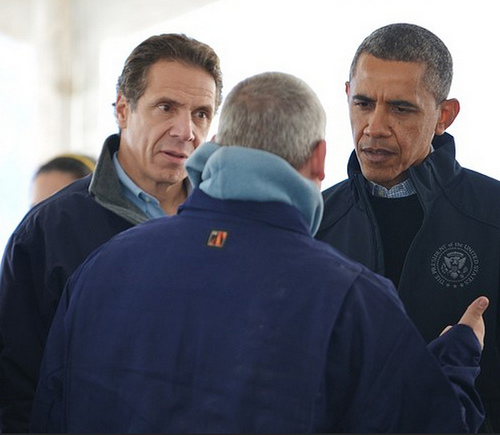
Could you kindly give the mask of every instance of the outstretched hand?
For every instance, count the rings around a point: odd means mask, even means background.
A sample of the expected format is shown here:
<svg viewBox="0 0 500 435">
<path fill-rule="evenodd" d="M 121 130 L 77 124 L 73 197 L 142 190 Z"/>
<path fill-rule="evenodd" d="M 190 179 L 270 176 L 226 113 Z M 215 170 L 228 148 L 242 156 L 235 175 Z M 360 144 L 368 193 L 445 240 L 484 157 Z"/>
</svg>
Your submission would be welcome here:
<svg viewBox="0 0 500 435">
<path fill-rule="evenodd" d="M 489 300 L 484 296 L 480 296 L 469 305 L 458 323 L 466 325 L 472 328 L 481 345 L 481 350 L 484 346 L 484 342 L 485 328 L 483 317 L 482 317 L 489 304 Z M 440 335 L 442 335 L 449 330 L 452 326 L 447 326 Z"/>
</svg>

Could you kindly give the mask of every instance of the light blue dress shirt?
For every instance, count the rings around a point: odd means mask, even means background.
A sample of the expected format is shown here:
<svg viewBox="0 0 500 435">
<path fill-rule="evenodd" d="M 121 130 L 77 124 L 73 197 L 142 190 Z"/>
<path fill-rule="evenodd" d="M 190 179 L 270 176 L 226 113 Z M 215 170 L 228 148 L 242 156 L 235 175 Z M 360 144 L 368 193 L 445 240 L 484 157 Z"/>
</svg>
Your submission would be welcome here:
<svg viewBox="0 0 500 435">
<path fill-rule="evenodd" d="M 113 161 L 122 189 L 124 196 L 139 208 L 151 219 L 166 216 L 166 212 L 162 209 L 158 200 L 144 191 L 132 181 L 132 179 L 125 173 L 118 160 L 116 151 L 113 156 Z"/>
</svg>

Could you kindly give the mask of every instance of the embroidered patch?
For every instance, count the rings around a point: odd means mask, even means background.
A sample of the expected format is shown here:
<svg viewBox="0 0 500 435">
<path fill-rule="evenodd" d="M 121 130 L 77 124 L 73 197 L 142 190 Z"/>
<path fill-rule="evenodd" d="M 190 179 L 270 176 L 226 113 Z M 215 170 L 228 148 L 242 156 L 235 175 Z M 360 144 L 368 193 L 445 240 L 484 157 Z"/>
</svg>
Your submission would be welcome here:
<svg viewBox="0 0 500 435">
<path fill-rule="evenodd" d="M 431 271 L 437 282 L 443 286 L 454 288 L 462 288 L 468 286 L 475 278 L 479 270 L 479 259 L 475 251 L 470 245 L 458 242 L 451 242 L 440 246 L 433 255 L 431 261 Z"/>
<path fill-rule="evenodd" d="M 223 248 L 226 241 L 228 235 L 227 231 L 217 230 L 212 230 L 209 236 L 207 243 L 208 246 L 213 247 L 219 248 Z"/>
</svg>

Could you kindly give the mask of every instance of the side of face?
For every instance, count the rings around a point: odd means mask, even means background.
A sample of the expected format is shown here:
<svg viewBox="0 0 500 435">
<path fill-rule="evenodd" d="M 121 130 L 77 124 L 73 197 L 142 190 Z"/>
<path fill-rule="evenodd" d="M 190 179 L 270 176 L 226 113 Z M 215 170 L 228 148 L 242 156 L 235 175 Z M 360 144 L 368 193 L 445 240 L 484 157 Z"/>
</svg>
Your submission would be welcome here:
<svg viewBox="0 0 500 435">
<path fill-rule="evenodd" d="M 179 62 L 161 60 L 152 65 L 147 74 L 147 85 L 144 93 L 133 110 L 125 97 L 118 95 L 116 106 L 117 117 L 121 130 L 120 146 L 118 156 L 121 165 L 132 180 L 141 188 L 154 196 L 157 192 L 177 183 L 181 183 L 187 175 L 184 166 L 185 161 L 206 137 L 215 113 L 216 89 L 215 81 L 209 73 L 200 68 L 186 65 Z"/>
<path fill-rule="evenodd" d="M 320 140 L 316 145 L 312 152 L 310 157 L 302 167 L 297 170 L 301 175 L 315 183 L 319 190 L 321 190 L 321 184 L 325 177 L 325 163 L 326 159 L 327 145 L 325 140 Z"/>
<path fill-rule="evenodd" d="M 434 97 L 424 86 L 425 65 L 421 63 L 382 60 L 368 54 L 361 54 L 354 75 L 346 85 L 352 133 L 358 160 L 364 177 L 373 182 L 388 188 L 392 187 L 407 178 L 406 171 L 412 166 L 420 164 L 430 152 L 432 139 L 435 134 L 442 135 L 458 113 L 458 109 L 452 113 L 449 106 L 451 99 L 437 105 Z"/>
</svg>

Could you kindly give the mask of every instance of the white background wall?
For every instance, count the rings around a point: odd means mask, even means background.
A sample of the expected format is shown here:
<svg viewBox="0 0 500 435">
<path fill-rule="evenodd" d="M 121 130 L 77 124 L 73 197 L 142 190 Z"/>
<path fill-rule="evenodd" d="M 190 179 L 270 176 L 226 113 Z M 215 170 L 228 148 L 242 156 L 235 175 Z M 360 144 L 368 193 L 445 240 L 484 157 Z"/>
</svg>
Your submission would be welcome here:
<svg viewBox="0 0 500 435">
<path fill-rule="evenodd" d="M 225 94 L 240 80 L 252 74 L 272 70 L 292 73 L 307 81 L 319 95 L 329 115 L 327 138 L 329 145 L 325 188 L 345 177 L 347 159 L 352 149 L 344 86 L 353 54 L 362 39 L 374 29 L 392 22 L 411 22 L 428 28 L 444 40 L 455 59 L 455 76 L 451 96 L 460 99 L 462 110 L 449 131 L 457 139 L 457 158 L 462 165 L 500 179 L 500 141 L 495 131 L 498 123 L 496 103 L 500 100 L 498 81 L 498 50 L 499 42 L 497 2 L 493 0 L 421 0 L 412 2 L 397 0 L 204 0 L 0 0 L 0 131 L 0 243 L 0 248 L 28 207 L 29 178 L 36 165 L 57 152 L 71 150 L 97 155 L 105 137 L 117 130 L 111 105 L 115 97 L 115 84 L 126 57 L 135 46 L 151 34 L 170 32 L 182 32 L 208 43 L 217 51 L 222 61 Z"/>
</svg>

